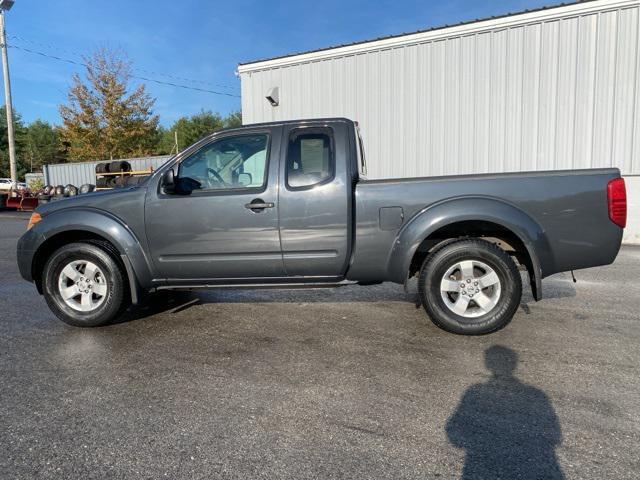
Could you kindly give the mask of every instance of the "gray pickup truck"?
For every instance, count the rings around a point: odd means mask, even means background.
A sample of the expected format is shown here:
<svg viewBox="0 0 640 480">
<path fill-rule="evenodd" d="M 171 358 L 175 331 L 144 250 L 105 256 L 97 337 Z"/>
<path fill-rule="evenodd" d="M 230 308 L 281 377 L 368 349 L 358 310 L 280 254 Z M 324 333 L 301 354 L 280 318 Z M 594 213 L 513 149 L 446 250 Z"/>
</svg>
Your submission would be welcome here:
<svg viewBox="0 0 640 480">
<path fill-rule="evenodd" d="M 217 132 L 175 156 L 139 186 L 73 197 L 38 207 L 18 245 L 18 263 L 23 278 L 34 283 L 54 313 L 62 320 L 76 326 L 99 326 L 113 320 L 145 293 L 165 289 L 334 287 L 352 284 L 368 285 L 384 282 L 404 283 L 417 275 L 420 301 L 434 324 L 448 331 L 463 334 L 484 334 L 505 327 L 517 310 L 521 297 L 521 270 L 526 270 L 535 300 L 541 299 L 541 280 L 554 273 L 609 264 L 618 253 L 626 220 L 625 184 L 617 169 L 494 174 L 367 181 L 364 151 L 356 122 L 340 118 L 258 124 Z"/>
</svg>

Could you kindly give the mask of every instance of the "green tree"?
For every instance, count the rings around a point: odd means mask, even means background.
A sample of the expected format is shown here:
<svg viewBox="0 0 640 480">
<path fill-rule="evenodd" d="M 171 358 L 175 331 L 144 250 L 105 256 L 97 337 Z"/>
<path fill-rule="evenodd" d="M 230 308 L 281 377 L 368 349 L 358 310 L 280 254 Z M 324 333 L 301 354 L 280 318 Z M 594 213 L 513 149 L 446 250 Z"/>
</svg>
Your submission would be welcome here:
<svg viewBox="0 0 640 480">
<path fill-rule="evenodd" d="M 147 94 L 143 83 L 134 88 L 131 84 L 131 63 L 119 53 L 105 49 L 99 49 L 90 57 L 84 59 L 86 67 L 84 79 L 75 73 L 68 95 L 68 103 L 59 107 L 63 122 L 61 133 L 62 142 L 66 149 L 70 161 L 100 160 L 145 155 L 153 153 L 158 141 L 157 131 L 158 116 L 153 114 L 155 99 Z"/>
<path fill-rule="evenodd" d="M 172 149 L 175 154 L 176 132 L 177 134 L 177 146 L 180 151 L 207 135 L 223 128 L 224 126 L 222 117 L 218 114 L 210 111 L 202 111 L 189 117 L 182 117 L 175 121 L 169 129 L 164 131 L 160 147 L 164 153 L 169 153 Z"/>
<path fill-rule="evenodd" d="M 39 119 L 26 126 L 25 133 L 25 145 L 23 157 L 24 163 L 29 165 L 31 170 L 40 170 L 44 164 L 63 162 L 65 159 L 61 149 L 59 130 L 47 122 Z"/>
<path fill-rule="evenodd" d="M 40 178 L 35 178 L 28 183 L 28 188 L 32 191 L 38 191 L 44 188 L 44 180 Z"/>
<path fill-rule="evenodd" d="M 176 149 L 176 132 L 177 134 L 177 148 L 181 151 L 205 136 L 224 128 L 230 128 L 239 126 L 242 124 L 240 112 L 234 112 L 223 118 L 220 114 L 204 110 L 189 117 L 182 117 L 175 121 L 173 125 L 168 129 L 161 127 L 159 129 L 160 140 L 157 153 L 164 154 L 175 153 Z"/>
<path fill-rule="evenodd" d="M 240 111 L 236 111 L 229 114 L 224 118 L 224 124 L 225 128 L 234 128 L 242 126 L 242 115 Z"/>
<path fill-rule="evenodd" d="M 26 130 L 23 122 L 19 114 L 14 110 L 13 116 L 15 149 L 16 151 L 16 162 L 18 178 L 24 178 L 24 174 L 29 171 L 28 163 L 25 162 L 23 156 L 25 150 L 26 138 Z M 6 111 L 6 107 L 4 105 L 0 107 L 0 177 L 10 177 L 10 169 L 8 147 L 8 135 Z"/>
</svg>

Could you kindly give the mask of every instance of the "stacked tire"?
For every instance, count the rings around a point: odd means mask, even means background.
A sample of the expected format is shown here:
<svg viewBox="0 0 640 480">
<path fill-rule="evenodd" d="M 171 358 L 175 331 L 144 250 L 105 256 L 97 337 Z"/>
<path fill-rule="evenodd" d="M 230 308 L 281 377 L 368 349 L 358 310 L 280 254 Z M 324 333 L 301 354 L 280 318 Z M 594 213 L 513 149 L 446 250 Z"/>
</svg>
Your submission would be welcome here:
<svg viewBox="0 0 640 480">
<path fill-rule="evenodd" d="M 109 163 L 109 172 L 111 173 L 130 172 L 131 170 L 131 166 L 129 162 L 127 161 L 113 161 Z"/>
<path fill-rule="evenodd" d="M 104 176 L 106 177 L 98 177 L 96 180 L 96 188 L 113 188 L 115 185 L 115 178 L 113 177 L 108 177 Z"/>
<path fill-rule="evenodd" d="M 140 175 L 136 176 L 131 176 L 127 177 L 126 185 L 129 186 L 133 186 L 143 182 L 144 181 L 150 176 L 148 175 Z"/>
<path fill-rule="evenodd" d="M 131 175 L 131 165 L 128 161 L 120 160 L 115 161 L 98 163 L 95 168 L 96 174 L 96 183 L 95 188 L 102 189 L 109 189 L 127 186 L 127 180 Z"/>
</svg>

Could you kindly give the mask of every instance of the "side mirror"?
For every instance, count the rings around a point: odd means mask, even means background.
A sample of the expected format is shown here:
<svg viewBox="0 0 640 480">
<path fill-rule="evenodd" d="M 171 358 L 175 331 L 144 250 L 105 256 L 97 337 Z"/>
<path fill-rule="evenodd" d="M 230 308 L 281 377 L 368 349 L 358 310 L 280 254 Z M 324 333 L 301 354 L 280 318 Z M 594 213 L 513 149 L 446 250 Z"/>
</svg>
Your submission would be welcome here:
<svg viewBox="0 0 640 480">
<path fill-rule="evenodd" d="M 173 169 L 169 169 L 163 174 L 161 187 L 165 193 L 175 193 L 175 175 Z"/>
<path fill-rule="evenodd" d="M 237 183 L 243 186 L 248 186 L 252 184 L 252 176 L 250 173 L 242 172 L 244 173 L 239 173 L 237 179 Z"/>
<path fill-rule="evenodd" d="M 181 178 L 179 177 L 175 182 L 174 192 L 180 195 L 190 195 L 194 190 L 198 190 L 202 188 L 202 186 L 200 182 L 194 179 L 187 177 Z"/>
</svg>

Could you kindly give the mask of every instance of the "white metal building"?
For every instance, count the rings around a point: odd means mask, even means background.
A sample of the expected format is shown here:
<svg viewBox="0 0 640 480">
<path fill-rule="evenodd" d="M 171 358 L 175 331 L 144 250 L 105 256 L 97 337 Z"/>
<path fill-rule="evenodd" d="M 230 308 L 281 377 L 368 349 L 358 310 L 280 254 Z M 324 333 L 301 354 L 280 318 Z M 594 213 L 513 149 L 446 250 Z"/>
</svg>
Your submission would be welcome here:
<svg viewBox="0 0 640 480">
<path fill-rule="evenodd" d="M 242 86 L 242 111 L 244 123 L 289 119 L 341 116 L 359 120 L 367 153 L 369 178 L 601 167 L 618 166 L 627 180 L 630 211 L 625 241 L 640 243 L 640 0 L 594 0 L 522 13 L 242 64 L 238 68 Z"/>
</svg>

